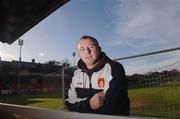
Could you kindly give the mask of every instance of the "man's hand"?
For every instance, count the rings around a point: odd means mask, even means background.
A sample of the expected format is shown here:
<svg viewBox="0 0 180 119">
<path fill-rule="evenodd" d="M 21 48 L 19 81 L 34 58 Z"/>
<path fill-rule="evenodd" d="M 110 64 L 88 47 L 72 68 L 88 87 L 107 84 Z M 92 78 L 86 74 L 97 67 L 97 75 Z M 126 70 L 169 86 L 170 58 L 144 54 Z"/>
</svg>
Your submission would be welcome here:
<svg viewBox="0 0 180 119">
<path fill-rule="evenodd" d="M 93 110 L 95 110 L 103 106 L 104 105 L 105 97 L 105 93 L 103 92 L 98 92 L 100 93 L 96 93 L 90 100 L 90 105 Z"/>
</svg>

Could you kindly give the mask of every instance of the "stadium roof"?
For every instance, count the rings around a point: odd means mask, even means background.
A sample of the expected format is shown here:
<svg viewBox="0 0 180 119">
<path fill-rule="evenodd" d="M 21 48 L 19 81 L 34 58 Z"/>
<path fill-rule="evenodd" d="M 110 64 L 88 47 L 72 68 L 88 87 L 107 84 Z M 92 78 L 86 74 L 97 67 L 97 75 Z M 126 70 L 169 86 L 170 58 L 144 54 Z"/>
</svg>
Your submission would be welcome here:
<svg viewBox="0 0 180 119">
<path fill-rule="evenodd" d="M 1 0 L 0 3 L 0 42 L 11 44 L 24 34 L 26 32 L 36 25 L 53 12 L 62 6 L 67 2 L 70 0 Z"/>
</svg>

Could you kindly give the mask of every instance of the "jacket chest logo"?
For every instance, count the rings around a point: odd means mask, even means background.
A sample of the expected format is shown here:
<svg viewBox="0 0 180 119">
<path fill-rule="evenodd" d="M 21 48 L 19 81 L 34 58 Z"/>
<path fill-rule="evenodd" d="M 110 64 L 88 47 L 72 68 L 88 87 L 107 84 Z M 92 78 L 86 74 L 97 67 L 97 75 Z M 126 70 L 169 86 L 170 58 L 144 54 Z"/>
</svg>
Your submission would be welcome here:
<svg viewBox="0 0 180 119">
<path fill-rule="evenodd" d="M 97 81 L 98 87 L 101 89 L 103 89 L 105 85 L 105 79 L 103 78 L 99 78 Z"/>
</svg>

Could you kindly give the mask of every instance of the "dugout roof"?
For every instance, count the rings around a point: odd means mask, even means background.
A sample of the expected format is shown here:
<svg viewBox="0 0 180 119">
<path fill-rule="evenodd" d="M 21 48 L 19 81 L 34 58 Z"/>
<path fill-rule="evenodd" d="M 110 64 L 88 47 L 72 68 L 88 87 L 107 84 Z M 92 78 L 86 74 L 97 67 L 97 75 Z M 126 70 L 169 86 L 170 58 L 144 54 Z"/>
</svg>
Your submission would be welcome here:
<svg viewBox="0 0 180 119">
<path fill-rule="evenodd" d="M 36 25 L 53 12 L 62 6 L 70 0 L 0 0 L 0 42 L 11 44 L 24 34 L 26 32 Z"/>
</svg>

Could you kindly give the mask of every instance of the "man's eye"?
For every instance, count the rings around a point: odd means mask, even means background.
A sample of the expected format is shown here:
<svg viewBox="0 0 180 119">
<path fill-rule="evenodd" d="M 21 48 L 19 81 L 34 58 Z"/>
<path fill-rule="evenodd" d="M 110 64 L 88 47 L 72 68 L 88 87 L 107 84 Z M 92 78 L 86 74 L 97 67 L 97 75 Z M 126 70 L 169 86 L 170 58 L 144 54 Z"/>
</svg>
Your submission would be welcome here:
<svg viewBox="0 0 180 119">
<path fill-rule="evenodd" d="M 91 47 L 91 49 L 95 47 L 93 46 L 89 46 L 90 49 Z"/>
<path fill-rule="evenodd" d="M 81 49 L 80 50 L 80 51 L 84 51 L 86 49 L 83 48 Z"/>
</svg>

